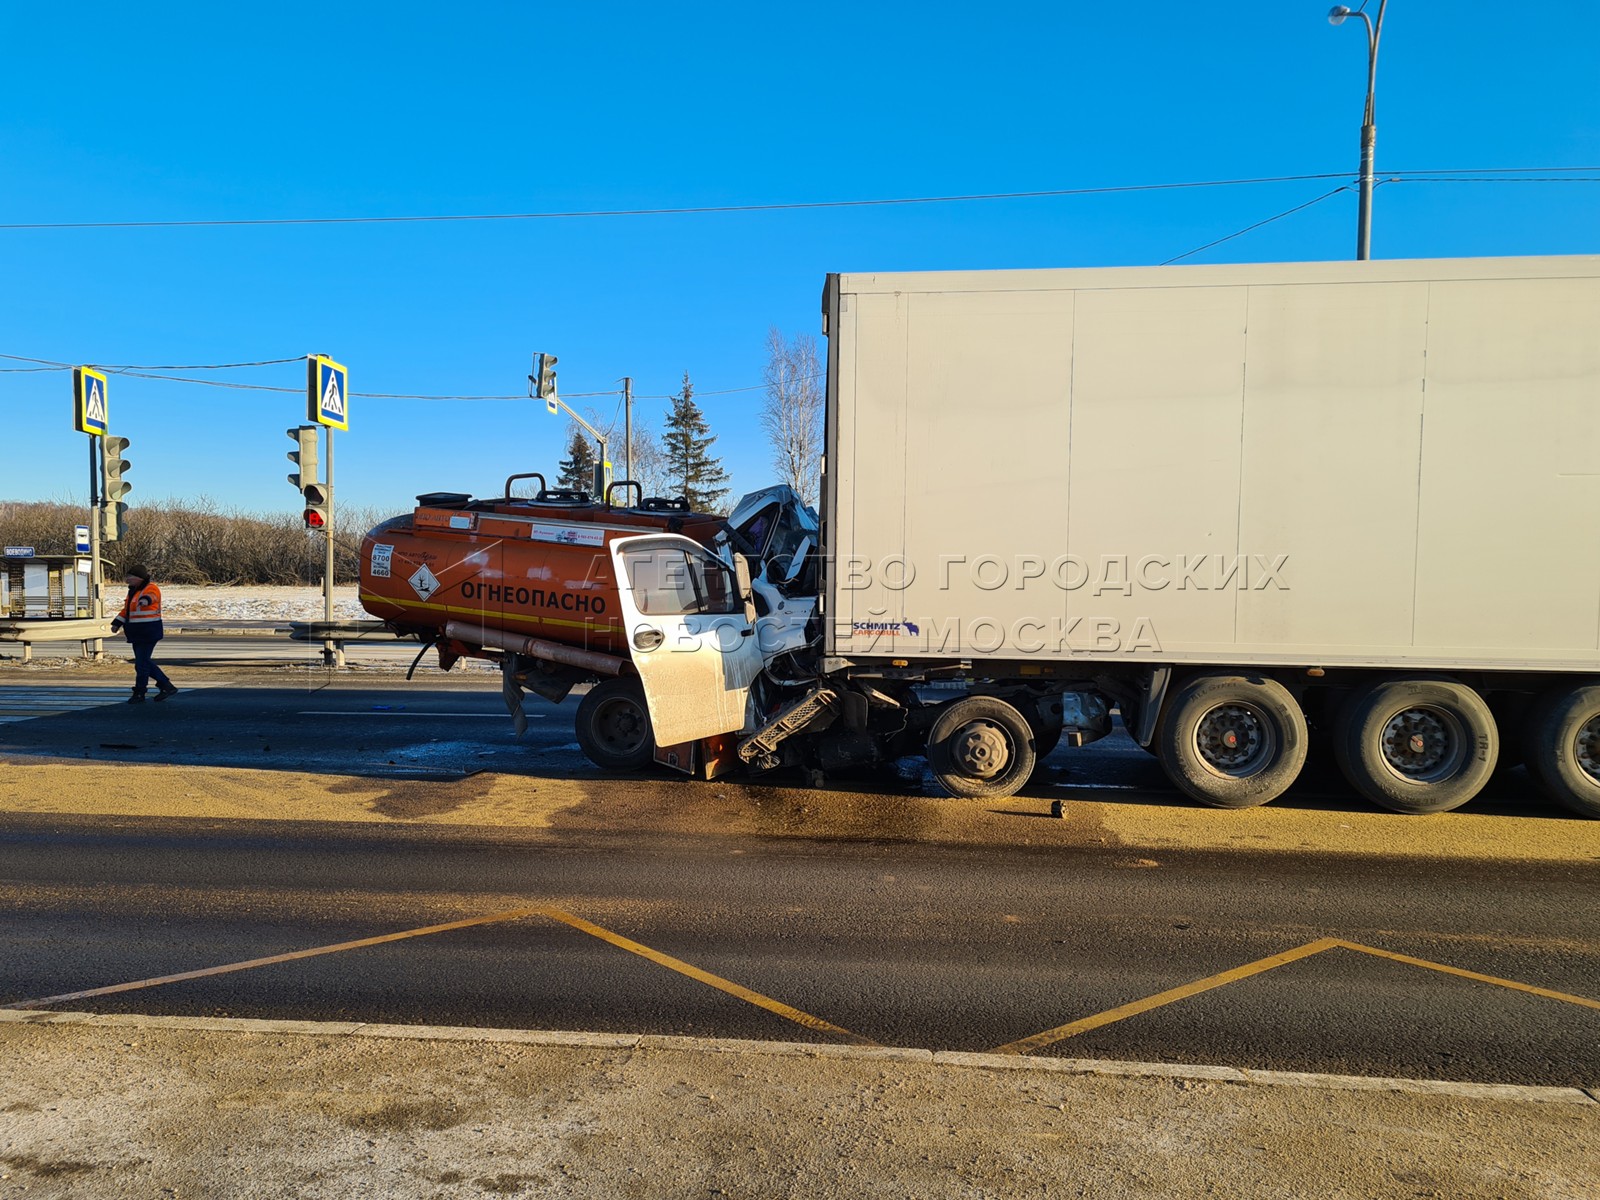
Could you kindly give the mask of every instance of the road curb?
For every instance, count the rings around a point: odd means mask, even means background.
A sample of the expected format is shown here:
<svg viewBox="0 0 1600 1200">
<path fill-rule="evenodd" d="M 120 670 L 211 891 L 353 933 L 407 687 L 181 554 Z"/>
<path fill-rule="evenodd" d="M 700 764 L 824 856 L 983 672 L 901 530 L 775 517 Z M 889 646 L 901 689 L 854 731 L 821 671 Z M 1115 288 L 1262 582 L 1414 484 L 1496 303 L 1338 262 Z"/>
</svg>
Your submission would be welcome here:
<svg viewBox="0 0 1600 1200">
<path fill-rule="evenodd" d="M 0 1009 L 0 1024 L 81 1025 L 97 1028 L 159 1029 L 184 1032 L 520 1044 L 564 1048 L 639 1050 L 926 1064 L 991 1071 L 1032 1071 L 1055 1074 L 1164 1079 L 1184 1081 L 1351 1091 L 1374 1091 L 1520 1103 L 1600 1105 L 1595 1089 L 1303 1073 L 1188 1064 L 1056 1058 L 889 1047 L 873 1047 L 652 1035 L 613 1034 L 470 1027 L 42 1011 Z"/>
</svg>

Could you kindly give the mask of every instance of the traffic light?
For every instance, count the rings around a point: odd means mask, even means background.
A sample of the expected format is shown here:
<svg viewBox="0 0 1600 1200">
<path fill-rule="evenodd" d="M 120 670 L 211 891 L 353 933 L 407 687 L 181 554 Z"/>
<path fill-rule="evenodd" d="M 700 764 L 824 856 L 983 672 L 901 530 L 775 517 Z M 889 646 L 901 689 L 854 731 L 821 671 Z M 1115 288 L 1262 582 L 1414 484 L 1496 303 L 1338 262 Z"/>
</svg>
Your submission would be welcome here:
<svg viewBox="0 0 1600 1200">
<path fill-rule="evenodd" d="M 303 491 L 305 502 L 303 513 L 304 525 L 309 529 L 329 529 L 331 513 L 331 487 L 326 484 L 312 482 L 305 485 Z"/>
<path fill-rule="evenodd" d="M 125 503 L 118 501 L 105 504 L 99 509 L 100 531 L 100 538 L 103 543 L 114 542 L 126 536 L 126 516 L 129 506 Z"/>
<path fill-rule="evenodd" d="M 127 437 L 108 436 L 102 438 L 102 469 L 103 497 L 108 501 L 120 501 L 132 487 L 122 477 L 131 464 L 122 456 L 130 443 Z"/>
<path fill-rule="evenodd" d="M 303 425 L 286 430 L 287 435 L 297 442 L 297 449 L 286 454 L 288 458 L 298 469 L 287 476 L 289 482 L 303 493 L 309 485 L 317 483 L 318 465 L 318 427 L 314 425 Z"/>
<path fill-rule="evenodd" d="M 132 488 L 123 476 L 130 466 L 129 461 L 122 457 L 129 444 L 129 438 L 106 435 L 101 440 L 101 472 L 102 482 L 101 539 L 106 542 L 115 541 L 125 535 L 127 504 L 122 500 Z"/>
<path fill-rule="evenodd" d="M 531 378 L 536 382 L 536 396 L 549 402 L 557 398 L 557 374 L 555 368 L 558 360 L 556 355 L 540 353 L 534 355 L 534 374 Z M 550 405 L 551 411 L 555 411 L 554 405 Z"/>
</svg>

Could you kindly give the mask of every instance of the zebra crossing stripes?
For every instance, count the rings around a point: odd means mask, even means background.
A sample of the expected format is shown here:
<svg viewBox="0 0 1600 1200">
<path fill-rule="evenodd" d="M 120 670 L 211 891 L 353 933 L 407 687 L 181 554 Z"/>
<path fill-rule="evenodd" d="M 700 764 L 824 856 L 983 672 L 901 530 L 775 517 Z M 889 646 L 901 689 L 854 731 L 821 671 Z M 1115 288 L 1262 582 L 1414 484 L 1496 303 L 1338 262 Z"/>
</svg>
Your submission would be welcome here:
<svg viewBox="0 0 1600 1200">
<path fill-rule="evenodd" d="M 8 723 L 84 710 L 101 706 L 126 702 L 130 694 L 130 687 L 18 686 L 0 688 L 0 723 Z"/>
</svg>

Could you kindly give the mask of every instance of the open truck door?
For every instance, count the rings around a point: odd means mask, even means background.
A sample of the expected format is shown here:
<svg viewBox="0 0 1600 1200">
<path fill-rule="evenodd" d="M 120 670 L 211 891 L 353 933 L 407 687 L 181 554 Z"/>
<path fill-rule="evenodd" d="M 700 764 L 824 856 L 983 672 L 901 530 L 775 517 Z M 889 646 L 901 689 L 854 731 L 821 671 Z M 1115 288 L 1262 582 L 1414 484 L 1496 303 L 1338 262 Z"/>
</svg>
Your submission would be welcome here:
<svg viewBox="0 0 1600 1200">
<path fill-rule="evenodd" d="M 649 534 L 616 539 L 609 546 L 620 595 L 627 643 L 642 683 L 657 745 L 666 747 L 744 728 L 749 690 L 763 664 L 745 591 L 737 574 L 700 544 L 676 534 Z"/>
</svg>

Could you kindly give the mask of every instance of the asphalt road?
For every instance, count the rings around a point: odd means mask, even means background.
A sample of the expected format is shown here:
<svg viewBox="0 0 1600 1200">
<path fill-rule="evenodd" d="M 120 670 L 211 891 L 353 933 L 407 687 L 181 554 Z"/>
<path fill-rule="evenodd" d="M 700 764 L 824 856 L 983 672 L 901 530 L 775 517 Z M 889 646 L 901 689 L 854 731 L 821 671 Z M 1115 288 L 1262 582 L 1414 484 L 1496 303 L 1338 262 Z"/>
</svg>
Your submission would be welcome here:
<svg viewBox="0 0 1600 1200">
<path fill-rule="evenodd" d="M 1546 863 L 1431 857 L 1425 836 L 1377 851 L 1131 849 L 1127 837 L 1091 837 L 1109 796 L 1123 813 L 1171 813 L 1201 831 L 1241 815 L 1178 807 L 1151 759 L 1120 737 L 1086 751 L 1059 751 L 1033 789 L 998 808 L 932 800 L 914 767 L 824 792 L 599 776 L 577 752 L 567 709 L 529 699 L 530 732 L 515 740 L 491 675 L 436 682 L 220 681 L 198 677 L 168 704 L 125 705 L 115 680 L 0 688 L 0 756 L 24 781 L 10 793 L 23 807 L 44 779 L 64 790 L 53 811 L 0 812 L 0 1003 L 25 1002 L 197 971 L 196 977 L 51 1003 L 76 1009 L 434 1023 L 834 1041 L 1489 1081 L 1600 1087 L 1600 941 L 1595 932 L 1600 855 Z M 70 794 L 80 778 L 102 792 L 133 770 L 200 790 L 253 778 L 271 819 L 215 819 L 206 808 L 130 816 Z M 1450 818 L 1368 818 L 1357 800 L 1310 786 L 1249 819 L 1448 832 Z M 491 789 L 554 807 L 521 825 L 427 824 Z M 1485 809 L 1511 845 L 1519 830 L 1556 824 L 1515 779 Z M 361 814 L 378 824 L 302 816 L 297 798 L 379 788 Z M 945 836 L 932 813 L 1007 823 L 980 845 Z M 1094 794 L 1066 823 L 1044 819 L 1050 797 Z M 219 966 L 284 955 L 284 960 L 218 973 Z M 302 952 L 366 939 L 374 943 L 305 957 Z"/>
</svg>

